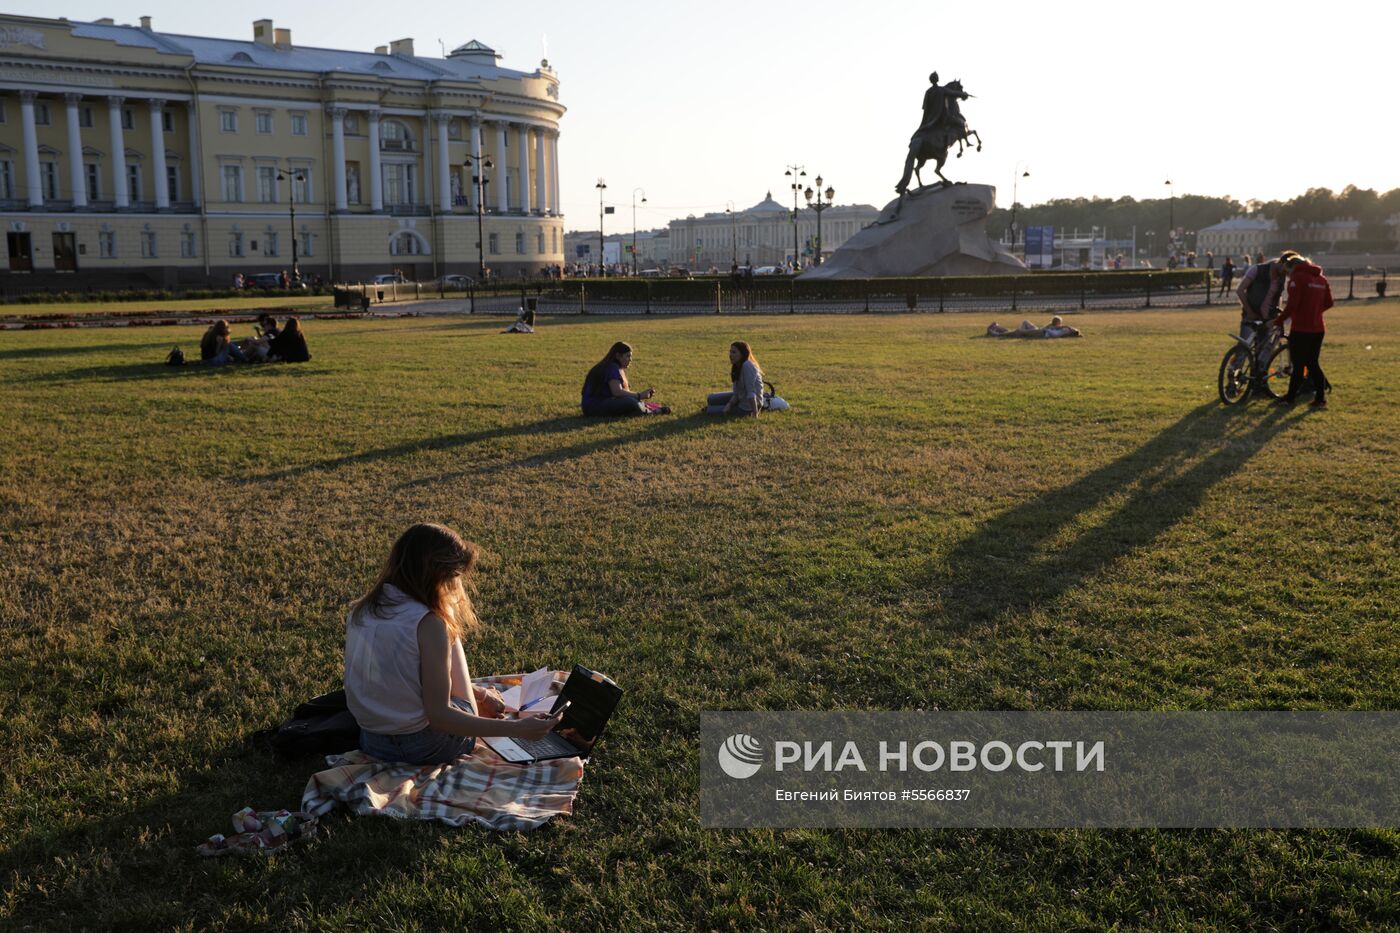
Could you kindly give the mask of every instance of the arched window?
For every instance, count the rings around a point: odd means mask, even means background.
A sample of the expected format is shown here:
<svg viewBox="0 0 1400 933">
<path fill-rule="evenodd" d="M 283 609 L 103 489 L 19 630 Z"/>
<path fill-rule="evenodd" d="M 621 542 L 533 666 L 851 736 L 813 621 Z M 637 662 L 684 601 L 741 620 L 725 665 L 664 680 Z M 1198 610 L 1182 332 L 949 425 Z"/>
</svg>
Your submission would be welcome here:
<svg viewBox="0 0 1400 933">
<path fill-rule="evenodd" d="M 420 233 L 409 230 L 404 230 L 393 235 L 390 240 L 390 256 L 404 256 L 425 255 L 430 252 L 428 245 Z"/>
<path fill-rule="evenodd" d="M 397 120 L 386 120 L 381 122 L 380 135 L 380 145 L 382 150 L 389 151 L 413 151 L 415 147 L 413 135 L 407 125 Z"/>
</svg>

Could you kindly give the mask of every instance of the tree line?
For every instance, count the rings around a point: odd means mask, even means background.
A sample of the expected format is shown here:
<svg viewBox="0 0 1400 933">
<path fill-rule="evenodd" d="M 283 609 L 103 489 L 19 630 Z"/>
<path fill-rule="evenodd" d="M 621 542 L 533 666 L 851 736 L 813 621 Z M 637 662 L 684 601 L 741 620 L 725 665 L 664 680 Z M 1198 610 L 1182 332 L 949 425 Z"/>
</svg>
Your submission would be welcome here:
<svg viewBox="0 0 1400 933">
<path fill-rule="evenodd" d="M 1359 221 L 1358 242 L 1348 246 L 1365 251 L 1387 251 L 1396 248 L 1395 229 L 1385 221 L 1400 212 L 1400 188 L 1383 192 L 1349 186 L 1338 194 L 1326 188 L 1314 188 L 1287 201 L 1250 200 L 1242 203 L 1232 198 L 1185 195 L 1140 201 L 1130 197 L 1057 199 L 1031 206 L 1017 205 L 1016 225 L 1022 230 L 1031 225 L 1052 225 L 1058 230 L 1078 230 L 1086 234 L 1095 227 L 1113 239 L 1130 239 L 1135 226 L 1138 243 L 1165 244 L 1169 221 L 1188 231 L 1196 231 L 1240 215 L 1258 216 L 1277 222 L 1280 239 L 1305 245 L 1307 226 L 1347 218 Z M 998 208 L 991 213 L 986 229 L 993 238 L 1000 238 L 1011 224 L 1011 210 Z"/>
</svg>

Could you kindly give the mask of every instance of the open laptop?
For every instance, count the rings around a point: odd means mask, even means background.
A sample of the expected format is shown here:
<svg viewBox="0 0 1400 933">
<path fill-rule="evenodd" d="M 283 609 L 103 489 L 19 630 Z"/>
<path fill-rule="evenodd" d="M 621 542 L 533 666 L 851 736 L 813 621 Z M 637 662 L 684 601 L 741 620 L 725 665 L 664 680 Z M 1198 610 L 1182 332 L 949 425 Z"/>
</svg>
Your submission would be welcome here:
<svg viewBox="0 0 1400 933">
<path fill-rule="evenodd" d="M 551 709 L 551 713 L 568 703 L 558 727 L 542 738 L 533 740 L 492 736 L 483 738 L 484 742 L 508 762 L 521 763 L 576 756 L 587 759 L 621 698 L 622 691 L 610 678 L 579 665 L 575 665 Z"/>
</svg>

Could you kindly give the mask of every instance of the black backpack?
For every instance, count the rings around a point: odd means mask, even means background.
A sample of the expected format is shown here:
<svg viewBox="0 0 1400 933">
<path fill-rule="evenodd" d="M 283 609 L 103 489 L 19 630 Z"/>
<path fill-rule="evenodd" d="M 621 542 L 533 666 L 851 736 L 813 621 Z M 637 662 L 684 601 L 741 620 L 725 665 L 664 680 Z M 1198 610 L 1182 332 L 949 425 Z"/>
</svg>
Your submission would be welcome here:
<svg viewBox="0 0 1400 933">
<path fill-rule="evenodd" d="M 171 350 L 166 359 L 165 363 L 169 366 L 182 366 L 186 364 L 186 360 L 183 351 L 178 346 Z"/>
<path fill-rule="evenodd" d="M 296 707 L 292 717 L 275 728 L 261 731 L 258 736 L 266 739 L 277 754 L 289 758 L 333 754 L 354 750 L 359 747 L 360 727 L 348 707 L 344 689 L 314 697 Z"/>
</svg>

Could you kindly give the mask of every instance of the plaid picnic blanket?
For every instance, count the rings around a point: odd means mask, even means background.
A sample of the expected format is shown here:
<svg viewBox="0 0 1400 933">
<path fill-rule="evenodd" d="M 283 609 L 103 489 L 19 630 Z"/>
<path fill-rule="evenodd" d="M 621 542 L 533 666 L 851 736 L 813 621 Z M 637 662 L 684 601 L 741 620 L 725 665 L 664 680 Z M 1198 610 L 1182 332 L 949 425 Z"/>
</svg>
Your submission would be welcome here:
<svg viewBox="0 0 1400 933">
<path fill-rule="evenodd" d="M 358 750 L 327 757 L 330 768 L 312 775 L 303 794 L 301 810 L 318 818 L 343 803 L 355 814 L 388 816 L 403 819 L 435 819 L 457 827 L 474 821 L 494 830 L 531 830 L 559 814 L 571 814 L 584 769 L 579 758 L 566 758 L 523 764 L 510 764 L 479 740 L 471 754 L 448 764 L 421 766 L 380 761 Z M 513 677 L 477 678 L 477 684 L 508 685 Z"/>
</svg>

